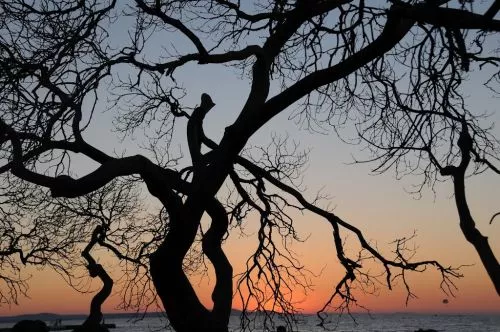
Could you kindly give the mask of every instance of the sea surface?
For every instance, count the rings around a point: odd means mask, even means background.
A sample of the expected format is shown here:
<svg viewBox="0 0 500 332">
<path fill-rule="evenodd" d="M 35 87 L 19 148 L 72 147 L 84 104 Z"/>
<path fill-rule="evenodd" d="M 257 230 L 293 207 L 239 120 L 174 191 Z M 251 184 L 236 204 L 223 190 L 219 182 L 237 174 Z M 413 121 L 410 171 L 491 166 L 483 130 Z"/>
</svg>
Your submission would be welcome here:
<svg viewBox="0 0 500 332">
<path fill-rule="evenodd" d="M 348 316 L 342 316 L 339 320 L 337 316 L 331 316 L 332 322 L 329 326 L 333 331 L 344 332 L 413 332 L 419 329 L 434 329 L 438 331 L 455 332 L 500 332 L 500 315 L 465 315 L 443 314 L 435 315 L 398 313 L 400 314 L 354 314 L 355 321 Z M 144 332 L 167 331 L 165 319 L 158 317 L 147 317 L 142 319 L 122 318 L 107 319 L 106 323 L 115 323 L 117 328 L 109 330 L 113 332 Z M 313 332 L 326 331 L 322 328 L 315 325 L 319 322 L 317 316 L 300 316 L 299 323 L 293 331 L 302 332 Z M 242 331 L 239 327 L 239 316 L 231 316 L 230 331 Z M 81 324 L 82 320 L 63 320 L 62 325 Z M 257 325 L 252 331 L 274 331 Z M 0 327 L 11 327 L 13 323 L 1 323 Z M 282 323 L 276 320 L 276 326 Z"/>
</svg>

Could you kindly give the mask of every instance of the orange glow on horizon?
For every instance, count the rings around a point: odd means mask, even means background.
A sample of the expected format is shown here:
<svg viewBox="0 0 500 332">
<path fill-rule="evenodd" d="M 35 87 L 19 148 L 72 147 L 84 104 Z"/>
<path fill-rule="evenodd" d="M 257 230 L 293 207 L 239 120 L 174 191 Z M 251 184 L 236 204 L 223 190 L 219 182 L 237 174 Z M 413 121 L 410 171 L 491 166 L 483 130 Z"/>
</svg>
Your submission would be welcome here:
<svg viewBox="0 0 500 332">
<path fill-rule="evenodd" d="M 439 290 L 439 276 L 429 271 L 424 274 L 413 275 L 410 279 L 414 292 L 419 298 L 409 300 L 408 306 L 405 305 L 406 293 L 400 282 L 391 292 L 383 288 L 377 296 L 362 294 L 358 294 L 358 303 L 372 312 L 378 312 L 383 313 L 398 312 L 437 313 L 500 313 L 500 299 L 494 292 L 493 287 L 487 277 L 485 272 L 476 268 L 464 268 L 465 278 L 457 282 L 458 289 L 454 297 L 448 296 Z M 66 284 L 59 275 L 51 271 L 43 271 L 33 277 L 31 284 L 30 299 L 20 299 L 19 306 L 5 307 L 0 307 L 0 316 L 30 313 L 51 312 L 65 314 L 83 314 L 87 313 L 93 293 L 80 294 Z M 294 301 L 297 301 L 297 306 L 303 313 L 314 314 L 320 309 L 333 290 L 338 278 L 329 278 L 333 276 L 340 276 L 339 268 L 334 266 L 328 266 L 323 269 L 323 274 L 314 280 L 314 290 L 305 295 L 301 291 L 294 295 Z M 211 307 L 211 292 L 214 282 L 214 278 L 207 279 L 197 284 L 197 291 L 202 301 L 207 307 Z M 121 312 L 117 309 L 120 302 L 120 298 L 115 290 L 114 294 L 104 305 L 103 312 Z M 238 295 L 234 299 L 233 308 L 238 309 L 242 308 Z M 363 308 L 352 307 L 353 312 L 364 312 Z M 95 283 L 93 289 L 97 289 L 101 284 Z M 448 299 L 448 303 L 444 304 L 442 299 Z"/>
<path fill-rule="evenodd" d="M 484 273 L 465 273 L 465 278 L 456 283 L 459 289 L 455 297 L 448 297 L 438 290 L 440 281 L 434 276 L 422 276 L 420 284 L 414 283 L 414 291 L 418 298 L 410 300 L 407 307 L 405 305 L 406 292 L 400 285 L 392 291 L 382 290 L 378 296 L 362 294 L 358 296 L 359 304 L 375 313 L 404 312 L 429 313 L 500 313 L 500 299 L 493 291 L 492 286 Z M 77 292 L 62 281 L 61 277 L 54 272 L 44 271 L 33 277 L 30 293 L 30 299 L 24 298 L 20 299 L 18 306 L 0 307 L 0 315 L 5 316 L 32 313 L 47 312 L 65 314 L 86 314 L 92 297 L 93 293 L 82 294 Z M 299 294 L 298 305 L 302 312 L 308 314 L 314 314 L 321 308 L 333 289 L 334 283 L 327 278 L 318 278 L 315 289 L 307 295 Z M 206 307 L 211 307 L 210 295 L 213 282 L 201 283 L 197 291 Z M 120 302 L 120 297 L 116 293 L 104 304 L 103 312 L 122 312 L 117 309 Z M 236 296 L 233 305 L 234 309 L 241 309 L 241 303 Z M 363 308 L 352 307 L 352 312 L 364 312 Z M 446 304 L 442 303 L 445 298 L 450 301 Z"/>
<path fill-rule="evenodd" d="M 421 215 L 420 202 L 414 204 L 415 213 L 409 212 L 404 223 L 387 223 L 385 211 L 378 216 L 366 205 L 362 211 L 348 209 L 351 213 L 336 212 L 340 216 L 346 215 L 352 220 L 362 220 L 363 224 L 356 225 L 366 233 L 367 239 L 378 239 L 378 246 L 387 256 L 391 252 L 387 244 L 398 235 L 408 235 L 418 226 L 418 236 L 415 240 L 418 250 L 415 259 L 436 259 L 446 266 L 457 266 L 463 264 L 476 264 L 460 269 L 465 277 L 456 282 L 458 289 L 456 297 L 448 296 L 439 290 L 440 284 L 439 274 L 429 268 L 425 273 L 412 273 L 409 278 L 413 292 L 419 297 L 409 301 L 408 306 L 405 305 L 406 293 L 400 281 L 395 287 L 393 291 L 381 290 L 377 296 L 358 294 L 359 304 L 375 312 L 467 313 L 500 313 L 500 300 L 478 259 L 474 249 L 465 242 L 456 225 L 453 214 L 430 210 L 425 217 Z M 293 299 L 304 313 L 314 313 L 321 308 L 344 273 L 338 264 L 331 237 L 331 227 L 319 218 L 308 215 L 297 215 L 297 230 L 307 241 L 293 245 L 293 249 L 305 266 L 318 276 L 312 279 L 314 289 L 306 295 L 297 290 Z M 18 306 L 0 306 L 0 315 L 14 315 L 27 313 L 52 312 L 66 314 L 87 313 L 93 293 L 81 294 L 69 287 L 58 274 L 52 271 L 44 271 L 30 270 L 33 275 L 30 284 L 29 299 L 20 298 Z M 256 247 L 255 237 L 241 237 L 237 234 L 232 234 L 223 247 L 233 265 L 235 274 L 243 270 L 246 259 Z M 211 307 L 211 293 L 215 279 L 211 276 L 193 283 L 202 301 L 207 307 Z M 117 312 L 121 299 L 115 286 L 114 295 L 104 304 L 103 312 Z M 241 310 L 241 303 L 236 296 L 232 307 Z M 433 227 L 436 223 L 452 225 L 441 228 Z M 500 243 L 491 243 L 496 251 L 500 251 Z M 255 226 L 250 225 L 248 234 L 255 234 Z M 97 290 L 100 285 L 96 280 L 92 289 Z M 347 241 L 354 241 L 355 237 L 347 235 Z M 363 312 L 363 309 L 352 307 L 353 311 Z M 363 218 L 358 215 L 362 212 L 370 217 Z M 442 299 L 447 299 L 448 303 L 444 304 Z M 391 230 L 388 224 L 395 225 Z M 407 211 L 410 206 L 403 206 Z M 445 231 L 452 228 L 453 232 Z M 355 253 L 347 250 L 350 255 Z"/>
</svg>

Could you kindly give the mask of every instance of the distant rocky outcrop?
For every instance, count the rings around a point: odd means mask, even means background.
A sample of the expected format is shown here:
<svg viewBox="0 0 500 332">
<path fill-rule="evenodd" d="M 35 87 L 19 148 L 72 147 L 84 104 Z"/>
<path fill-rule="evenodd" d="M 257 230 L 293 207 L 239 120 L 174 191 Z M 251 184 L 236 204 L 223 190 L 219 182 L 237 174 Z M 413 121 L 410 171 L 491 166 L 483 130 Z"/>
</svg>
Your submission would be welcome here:
<svg viewBox="0 0 500 332">
<path fill-rule="evenodd" d="M 49 328 L 46 324 L 46 323 L 40 320 L 24 320 L 17 322 L 13 327 L 11 331 L 14 332 L 48 332 Z"/>
</svg>

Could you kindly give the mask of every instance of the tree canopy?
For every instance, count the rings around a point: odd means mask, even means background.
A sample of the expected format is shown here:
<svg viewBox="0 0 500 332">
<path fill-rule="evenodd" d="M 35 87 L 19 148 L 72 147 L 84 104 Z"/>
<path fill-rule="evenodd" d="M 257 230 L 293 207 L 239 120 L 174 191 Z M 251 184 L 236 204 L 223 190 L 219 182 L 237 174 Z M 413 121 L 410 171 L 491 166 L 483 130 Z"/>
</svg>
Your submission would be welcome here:
<svg viewBox="0 0 500 332">
<path fill-rule="evenodd" d="M 413 261 L 405 237 L 395 241 L 394 257 L 385 257 L 353 224 L 318 204 L 321 197 L 309 199 L 299 183 L 309 156 L 288 140 L 275 136 L 267 146 L 251 147 L 247 142 L 271 119 L 292 109 L 295 120 L 311 130 L 348 124 L 355 128 L 357 143 L 369 149 L 376 173 L 394 169 L 398 175 L 420 174 L 422 186 L 451 176 L 462 233 L 474 246 L 499 295 L 500 267 L 486 237 L 477 230 L 465 196 L 465 177 L 483 172 L 500 173 L 498 142 L 491 127 L 476 110 L 470 110 L 462 87 L 471 74 L 482 73 L 484 88 L 499 93 L 500 65 L 498 38 L 500 1 L 410 0 L 372 1 L 360 0 L 233 1 L 229 0 L 155 1 L 138 0 L 122 1 L 13 0 L 0 2 L 0 221 L 2 230 L 1 277 L 5 285 L 0 294 L 0 301 L 7 302 L 26 292 L 27 283 L 19 275 L 18 257 L 25 264 L 50 264 L 70 276 L 74 267 L 84 266 L 76 249 L 82 249 L 92 276 L 90 250 L 95 243 L 108 249 L 124 262 L 131 282 L 142 286 L 122 289 L 134 299 L 149 303 L 158 297 L 175 331 L 226 331 L 234 295 L 240 296 L 245 309 L 294 313 L 290 292 L 296 287 L 309 287 L 308 272 L 288 245 L 291 240 L 299 241 L 291 211 L 310 211 L 332 226 L 332 242 L 345 273 L 325 307 L 339 297 L 341 311 L 355 301 L 350 288 L 358 283 L 370 289 L 380 279 L 390 289 L 395 280 L 402 280 L 412 295 L 405 275 L 432 266 L 442 274 L 442 289 L 452 289 L 460 272 L 435 260 Z M 205 135 L 204 120 L 223 112 L 209 93 L 192 96 L 186 85 L 199 77 L 186 77 L 186 71 L 193 72 L 205 66 L 228 68 L 249 83 L 247 95 L 218 139 Z M 258 222 L 257 249 L 247 261 L 244 273 L 235 276 L 221 244 L 249 217 Z M 201 303 L 188 277 L 209 263 L 213 266 L 216 279 L 212 295 L 213 306 L 210 310 Z M 101 128 L 100 118 L 113 116 L 113 132 L 125 140 L 140 136 L 138 153 L 115 150 L 94 135 L 109 135 L 109 128 Z M 354 254 L 346 251 L 343 240 L 345 234 L 353 234 L 362 250 Z M 142 191 L 155 198 L 156 212 L 141 205 Z M 365 264 L 376 260 L 383 268 L 383 275 L 371 275 Z M 201 222 L 206 212 L 208 224 Z"/>
</svg>

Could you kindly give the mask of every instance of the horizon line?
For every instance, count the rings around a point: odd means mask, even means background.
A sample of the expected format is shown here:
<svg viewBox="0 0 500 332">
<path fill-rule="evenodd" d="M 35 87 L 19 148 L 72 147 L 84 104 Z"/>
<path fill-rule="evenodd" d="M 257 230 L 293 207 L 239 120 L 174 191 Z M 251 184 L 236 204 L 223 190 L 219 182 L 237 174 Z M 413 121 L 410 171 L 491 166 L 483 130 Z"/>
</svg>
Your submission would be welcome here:
<svg viewBox="0 0 500 332">
<path fill-rule="evenodd" d="M 348 316 L 349 314 L 360 315 L 368 315 L 375 314 L 379 315 L 390 314 L 399 314 L 422 315 L 486 315 L 499 314 L 500 310 L 482 311 L 379 311 L 373 310 L 375 311 L 354 311 L 341 313 L 333 311 L 325 312 L 325 314 L 332 315 L 344 315 Z M 49 315 L 60 316 L 88 316 L 88 313 L 68 313 L 46 312 L 39 312 L 35 313 L 24 313 L 9 315 L 0 314 L 0 319 L 21 317 L 30 316 L 45 316 Z M 112 312 L 103 312 L 103 316 L 110 315 L 138 315 L 136 316 L 155 314 L 165 314 L 164 311 L 133 312 L 121 311 L 114 311 Z M 295 314 L 298 315 L 312 316 L 318 314 L 315 312 L 300 312 Z M 232 311 L 242 312 L 242 310 L 233 308 Z M 256 311 L 249 311 L 249 313 L 253 313 Z M 280 314 L 277 311 L 276 314 Z"/>
</svg>

